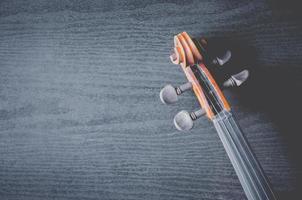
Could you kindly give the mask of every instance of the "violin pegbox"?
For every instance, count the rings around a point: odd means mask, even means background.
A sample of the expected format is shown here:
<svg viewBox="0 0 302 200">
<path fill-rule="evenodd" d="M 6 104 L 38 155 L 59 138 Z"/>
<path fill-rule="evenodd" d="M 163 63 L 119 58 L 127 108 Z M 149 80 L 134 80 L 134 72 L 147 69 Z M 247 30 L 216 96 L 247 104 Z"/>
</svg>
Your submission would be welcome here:
<svg viewBox="0 0 302 200">
<path fill-rule="evenodd" d="M 184 32 L 174 36 L 174 45 L 173 52 L 170 57 L 172 63 L 180 65 L 188 81 L 188 82 L 177 87 L 170 85 L 166 85 L 160 92 L 160 99 L 165 104 L 171 104 L 178 101 L 178 96 L 188 90 L 193 90 L 194 93 L 201 107 L 194 112 L 180 111 L 174 118 L 174 124 L 178 130 L 190 130 L 193 126 L 193 121 L 205 115 L 211 120 L 214 119 L 217 114 L 225 110 L 230 112 L 230 107 L 221 90 L 212 75 L 210 68 L 215 67 L 222 66 L 231 59 L 231 51 L 227 50 L 223 56 L 211 58 L 207 53 L 208 44 L 207 40 L 203 38 L 198 40 L 190 37 L 186 32 Z M 249 74 L 247 70 L 231 76 L 224 84 L 219 84 L 228 87 L 240 86 L 247 78 Z"/>
</svg>

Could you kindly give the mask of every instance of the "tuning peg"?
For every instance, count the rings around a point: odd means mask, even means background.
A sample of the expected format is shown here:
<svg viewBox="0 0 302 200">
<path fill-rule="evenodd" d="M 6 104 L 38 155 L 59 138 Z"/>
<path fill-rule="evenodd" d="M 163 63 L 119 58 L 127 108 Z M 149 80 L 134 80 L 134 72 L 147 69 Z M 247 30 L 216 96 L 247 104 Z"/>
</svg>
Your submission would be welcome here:
<svg viewBox="0 0 302 200">
<path fill-rule="evenodd" d="M 198 110 L 190 113 L 184 110 L 181 111 L 175 115 L 174 120 L 174 124 L 177 129 L 181 131 L 187 131 L 191 129 L 192 129 L 193 125 L 193 121 L 197 119 L 205 114 L 205 110 L 204 109 L 200 109 Z"/>
<path fill-rule="evenodd" d="M 227 50 L 225 54 L 221 57 L 217 57 L 213 60 L 213 64 L 221 66 L 225 64 L 225 63 L 229 61 L 232 55 L 230 50 Z"/>
<path fill-rule="evenodd" d="M 177 101 L 178 99 L 178 95 L 179 95 L 188 90 L 192 88 L 192 84 L 189 82 L 186 83 L 177 87 L 176 88 L 171 85 L 170 84 L 165 86 L 160 92 L 160 97 L 161 101 L 165 104 L 171 104 Z"/>
<path fill-rule="evenodd" d="M 234 87 L 238 86 L 237 87 L 244 83 L 248 78 L 249 76 L 249 72 L 248 70 L 244 70 L 239 73 L 231 76 L 231 78 L 230 78 L 226 81 L 223 83 L 224 88 L 225 87 Z"/>
</svg>

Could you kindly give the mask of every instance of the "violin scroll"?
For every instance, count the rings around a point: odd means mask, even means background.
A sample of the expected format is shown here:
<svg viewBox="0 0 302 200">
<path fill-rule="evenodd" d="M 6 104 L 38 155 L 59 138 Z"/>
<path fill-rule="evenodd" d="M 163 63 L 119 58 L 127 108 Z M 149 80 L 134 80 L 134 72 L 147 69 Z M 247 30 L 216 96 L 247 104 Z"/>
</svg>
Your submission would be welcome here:
<svg viewBox="0 0 302 200">
<path fill-rule="evenodd" d="M 160 93 L 160 99 L 165 104 L 171 104 L 178 101 L 178 96 L 188 90 L 192 89 L 200 105 L 201 113 L 206 115 L 211 121 L 220 113 L 224 111 L 230 111 L 230 106 L 219 86 L 230 87 L 240 86 L 249 77 L 249 72 L 246 70 L 232 76 L 223 83 L 221 84 L 217 84 L 215 78 L 215 74 L 212 75 L 213 69 L 224 65 L 230 61 L 232 54 L 230 50 L 227 50 L 223 56 L 210 56 L 208 51 L 209 47 L 208 41 L 204 38 L 200 39 L 192 38 L 185 32 L 182 32 L 174 37 L 174 45 L 173 52 L 170 57 L 172 63 L 180 65 L 188 81 L 187 83 L 177 87 L 170 85 L 165 86 Z M 199 117 L 194 117 L 194 114 L 191 114 L 186 111 L 181 111 L 174 117 L 174 123 L 177 129 L 182 130 L 190 130 L 193 126 L 193 121 L 203 115 L 195 115 Z"/>
</svg>

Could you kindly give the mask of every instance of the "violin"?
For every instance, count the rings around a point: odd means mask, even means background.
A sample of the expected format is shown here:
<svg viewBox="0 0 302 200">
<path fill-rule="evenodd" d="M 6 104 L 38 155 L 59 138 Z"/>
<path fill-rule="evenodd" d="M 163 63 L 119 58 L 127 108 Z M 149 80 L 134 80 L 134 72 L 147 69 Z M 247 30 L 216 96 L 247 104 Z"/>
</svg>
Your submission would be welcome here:
<svg viewBox="0 0 302 200">
<path fill-rule="evenodd" d="M 180 65 L 188 81 L 188 82 L 177 87 L 170 85 L 166 85 L 160 92 L 160 99 L 165 104 L 170 104 L 174 103 L 178 100 L 178 96 L 184 92 L 189 90 L 193 91 L 200 105 L 200 109 L 190 113 L 184 110 L 175 115 L 174 120 L 174 124 L 177 129 L 181 131 L 187 131 L 192 128 L 195 120 L 205 115 L 209 120 L 213 122 L 215 128 L 224 147 L 241 184 L 245 194 L 248 200 L 273 200 L 277 199 L 267 177 L 262 169 L 232 113 L 231 107 L 220 88 L 225 87 L 238 87 L 246 81 L 249 75 L 249 70 L 244 70 L 237 74 L 233 75 L 223 83 L 218 85 L 212 74 L 213 68 L 221 66 L 228 62 L 232 56 L 231 51 L 227 50 L 224 56 L 211 58 L 208 53 L 208 41 L 204 38 L 199 39 L 191 38 L 186 32 L 182 32 L 174 37 L 174 46 L 172 55 L 170 56 L 172 63 Z"/>
</svg>

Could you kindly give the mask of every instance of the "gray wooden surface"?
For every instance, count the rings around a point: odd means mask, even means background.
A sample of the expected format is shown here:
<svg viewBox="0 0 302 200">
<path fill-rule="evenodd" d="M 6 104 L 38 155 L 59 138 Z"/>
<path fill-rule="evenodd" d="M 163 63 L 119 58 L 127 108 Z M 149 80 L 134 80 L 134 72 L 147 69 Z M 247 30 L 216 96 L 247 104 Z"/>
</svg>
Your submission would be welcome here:
<svg viewBox="0 0 302 200">
<path fill-rule="evenodd" d="M 299 116 L 301 99 L 298 95 L 301 91 L 302 38 L 298 12 L 291 12 L 295 4 L 283 9 L 284 4 L 275 1 L 219 0 L 163 1 L 159 0 L 145 1 L 73 1 L 65 0 L 59 1 L 35 0 L 23 1 L 1 0 L 0 7 L 0 199 L 152 199 L 156 200 L 179 199 L 245 199 L 242 189 L 211 122 L 205 119 L 197 122 L 193 131 L 182 135 L 173 128 L 173 116 L 181 109 L 192 110 L 199 106 L 191 93 L 185 94 L 177 105 L 165 106 L 159 102 L 159 89 L 166 83 L 180 84 L 186 81 L 180 68 L 171 64 L 168 56 L 173 43 L 173 35 L 185 30 L 194 36 L 204 35 L 209 37 L 234 38 L 254 48 L 256 55 L 252 67 L 254 71 L 252 80 L 244 87 L 245 91 L 227 91 L 226 95 L 231 102 L 235 114 L 273 186 L 282 199 L 301 199 L 301 148 L 299 144 Z"/>
</svg>

